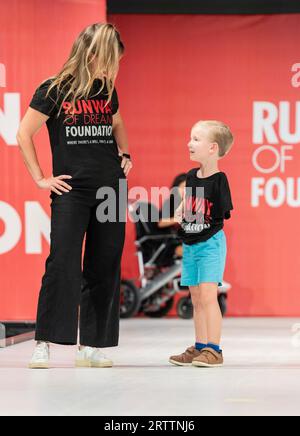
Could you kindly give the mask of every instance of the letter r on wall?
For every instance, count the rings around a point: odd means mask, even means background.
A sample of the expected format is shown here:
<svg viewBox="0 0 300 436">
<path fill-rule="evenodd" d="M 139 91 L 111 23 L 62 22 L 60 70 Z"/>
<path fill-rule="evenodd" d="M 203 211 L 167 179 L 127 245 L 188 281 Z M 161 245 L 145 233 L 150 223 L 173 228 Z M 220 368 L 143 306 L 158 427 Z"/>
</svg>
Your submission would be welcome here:
<svg viewBox="0 0 300 436">
<path fill-rule="evenodd" d="M 6 88 L 6 69 L 4 64 L 0 63 L 0 87 L 4 88 L 5 86 Z"/>
</svg>

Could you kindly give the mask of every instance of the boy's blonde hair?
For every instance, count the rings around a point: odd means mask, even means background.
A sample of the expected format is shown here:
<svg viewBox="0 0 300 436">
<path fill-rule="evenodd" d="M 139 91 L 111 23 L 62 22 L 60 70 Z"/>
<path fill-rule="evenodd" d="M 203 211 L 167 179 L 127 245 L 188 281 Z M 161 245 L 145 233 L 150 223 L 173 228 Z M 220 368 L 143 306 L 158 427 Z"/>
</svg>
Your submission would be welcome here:
<svg viewBox="0 0 300 436">
<path fill-rule="evenodd" d="M 210 140 L 217 143 L 219 147 L 219 157 L 221 158 L 225 156 L 230 150 L 233 144 L 234 140 L 233 134 L 228 126 L 222 122 L 214 120 L 209 120 L 205 121 L 200 121 L 196 123 L 194 127 L 200 126 L 205 127 L 209 129 Z"/>
</svg>

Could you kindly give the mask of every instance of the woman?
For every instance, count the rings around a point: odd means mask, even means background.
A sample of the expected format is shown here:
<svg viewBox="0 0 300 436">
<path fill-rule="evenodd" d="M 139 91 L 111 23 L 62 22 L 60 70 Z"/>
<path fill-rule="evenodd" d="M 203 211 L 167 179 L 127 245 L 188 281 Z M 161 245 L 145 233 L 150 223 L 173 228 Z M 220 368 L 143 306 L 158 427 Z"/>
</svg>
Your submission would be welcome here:
<svg viewBox="0 0 300 436">
<path fill-rule="evenodd" d="M 120 193 L 119 182 L 126 179 L 132 167 L 125 128 L 121 117 L 115 83 L 119 68 L 119 62 L 124 52 L 124 46 L 114 25 L 97 23 L 83 30 L 73 45 L 70 56 L 59 73 L 44 82 L 38 87 L 22 120 L 18 134 L 18 143 L 28 169 L 38 188 L 51 191 L 51 239 L 50 254 L 46 262 L 46 270 L 42 280 L 37 316 L 36 339 L 37 343 L 29 368 L 49 368 L 49 343 L 68 345 L 77 345 L 79 307 L 80 311 L 80 344 L 76 359 L 76 366 L 110 367 L 114 364 L 102 352 L 100 348 L 117 346 L 119 337 L 119 312 L 120 266 L 125 236 L 125 222 L 117 218 L 116 222 L 99 222 L 95 213 L 101 201 L 96 199 L 96 193 L 100 187 L 112 187 L 118 200 Z M 45 176 L 38 162 L 33 137 L 45 122 L 47 126 L 51 145 L 53 163 L 53 174 L 49 177 Z M 86 235 L 83 269 L 81 264 L 83 240 Z"/>
</svg>

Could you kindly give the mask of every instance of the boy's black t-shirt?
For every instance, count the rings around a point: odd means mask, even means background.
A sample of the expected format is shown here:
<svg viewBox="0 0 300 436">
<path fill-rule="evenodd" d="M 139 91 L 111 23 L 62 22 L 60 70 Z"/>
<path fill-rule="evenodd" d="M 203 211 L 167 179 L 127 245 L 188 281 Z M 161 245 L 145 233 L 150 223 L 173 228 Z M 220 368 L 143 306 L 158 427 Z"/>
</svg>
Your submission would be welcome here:
<svg viewBox="0 0 300 436">
<path fill-rule="evenodd" d="M 224 227 L 224 219 L 229 219 L 233 208 L 230 189 L 227 177 L 224 172 L 219 172 L 205 178 L 199 178 L 197 175 L 199 168 L 194 168 L 187 175 L 185 206 L 183 222 L 179 233 L 185 244 L 190 245 L 206 241 L 219 231 Z M 196 188 L 203 188 L 198 190 Z"/>
<path fill-rule="evenodd" d="M 73 187 L 79 189 L 99 188 L 103 186 L 116 186 L 120 178 L 125 178 L 124 172 L 121 166 L 121 159 L 116 141 L 112 132 L 113 117 L 118 111 L 119 105 L 117 91 L 113 91 L 112 101 L 105 107 L 108 98 L 106 85 L 101 93 L 95 96 L 100 89 L 102 83 L 100 79 L 95 80 L 88 99 L 80 99 L 76 101 L 74 115 L 70 114 L 71 103 L 64 101 L 59 117 L 56 117 L 63 99 L 61 96 L 56 104 L 57 94 L 57 88 L 52 89 L 48 98 L 46 94 L 52 79 L 49 79 L 41 84 L 36 90 L 29 105 L 32 108 L 48 116 L 47 125 L 50 140 L 53 159 L 53 176 L 71 175 L 72 179 L 65 180 Z"/>
</svg>

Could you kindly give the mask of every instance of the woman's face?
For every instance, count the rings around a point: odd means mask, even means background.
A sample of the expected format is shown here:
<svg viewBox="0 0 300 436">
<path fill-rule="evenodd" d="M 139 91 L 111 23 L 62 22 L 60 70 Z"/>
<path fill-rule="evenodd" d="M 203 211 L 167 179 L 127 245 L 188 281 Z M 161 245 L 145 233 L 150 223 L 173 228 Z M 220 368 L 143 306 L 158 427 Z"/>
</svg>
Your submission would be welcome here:
<svg viewBox="0 0 300 436">
<path fill-rule="evenodd" d="M 94 60 L 91 63 L 91 70 L 93 73 L 96 68 L 96 59 L 92 59 Z M 122 53 L 119 57 L 119 60 L 117 68 L 116 75 L 117 76 L 119 72 L 119 66 L 120 62 L 124 55 Z M 98 72 L 97 77 L 100 78 L 101 78 L 106 76 L 106 72 L 103 72 L 102 76 L 101 73 Z"/>
</svg>

